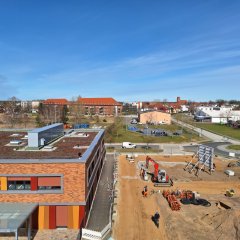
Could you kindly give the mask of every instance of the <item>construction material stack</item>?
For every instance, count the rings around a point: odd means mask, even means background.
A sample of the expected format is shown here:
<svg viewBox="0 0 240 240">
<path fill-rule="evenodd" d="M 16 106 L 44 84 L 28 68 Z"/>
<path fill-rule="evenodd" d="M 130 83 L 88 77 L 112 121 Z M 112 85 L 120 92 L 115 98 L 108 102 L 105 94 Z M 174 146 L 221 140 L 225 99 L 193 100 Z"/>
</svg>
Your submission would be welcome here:
<svg viewBox="0 0 240 240">
<path fill-rule="evenodd" d="M 176 197 L 174 193 L 173 195 L 169 190 L 164 190 L 163 193 L 163 195 L 167 200 L 171 209 L 174 211 L 179 211 L 181 208 L 181 206 Z"/>
</svg>

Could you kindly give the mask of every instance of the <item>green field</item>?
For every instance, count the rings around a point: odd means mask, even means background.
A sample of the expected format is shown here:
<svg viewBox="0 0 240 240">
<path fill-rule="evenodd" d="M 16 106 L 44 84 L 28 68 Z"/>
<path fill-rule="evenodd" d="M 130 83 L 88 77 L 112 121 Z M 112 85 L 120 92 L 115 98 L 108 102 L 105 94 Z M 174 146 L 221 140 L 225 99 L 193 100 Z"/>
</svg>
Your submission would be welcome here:
<svg viewBox="0 0 240 240">
<path fill-rule="evenodd" d="M 203 129 L 208 130 L 215 133 L 228 137 L 233 138 L 240 140 L 240 129 L 235 129 L 231 127 L 224 125 L 219 124 L 203 123 L 195 123 L 195 127 L 196 126 Z"/>
<path fill-rule="evenodd" d="M 231 150 L 240 150 L 240 145 L 229 145 L 227 148 Z"/>
<path fill-rule="evenodd" d="M 178 120 L 185 122 L 194 126 L 197 127 L 213 132 L 227 137 L 234 138 L 240 140 L 240 129 L 235 129 L 226 125 L 210 123 L 207 123 L 195 122 L 191 117 L 184 114 L 177 114 L 173 116 Z"/>
<path fill-rule="evenodd" d="M 175 143 L 179 143 L 193 141 L 200 141 L 204 139 L 200 138 L 194 133 L 190 131 L 183 129 L 183 134 L 180 136 L 163 136 L 159 137 L 151 136 L 145 136 L 140 133 L 128 131 L 121 118 L 117 118 L 113 124 L 106 128 L 105 135 L 105 142 L 110 143 L 130 142 L 137 143 L 171 143 L 169 142 Z M 157 127 L 162 129 L 176 131 L 174 130 L 182 129 L 176 125 L 162 125 Z M 148 127 L 152 128 L 154 127 L 150 126 Z M 137 127 L 140 128 L 140 126 Z"/>
</svg>

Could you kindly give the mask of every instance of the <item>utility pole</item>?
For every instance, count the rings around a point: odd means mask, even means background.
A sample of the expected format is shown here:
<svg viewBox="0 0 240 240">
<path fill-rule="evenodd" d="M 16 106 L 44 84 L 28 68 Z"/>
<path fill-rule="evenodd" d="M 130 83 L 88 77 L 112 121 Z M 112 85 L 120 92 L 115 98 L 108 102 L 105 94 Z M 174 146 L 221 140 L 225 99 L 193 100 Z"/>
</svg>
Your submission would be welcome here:
<svg viewBox="0 0 240 240">
<path fill-rule="evenodd" d="M 125 116 L 125 121 L 126 131 L 127 133 L 127 116 Z"/>
</svg>

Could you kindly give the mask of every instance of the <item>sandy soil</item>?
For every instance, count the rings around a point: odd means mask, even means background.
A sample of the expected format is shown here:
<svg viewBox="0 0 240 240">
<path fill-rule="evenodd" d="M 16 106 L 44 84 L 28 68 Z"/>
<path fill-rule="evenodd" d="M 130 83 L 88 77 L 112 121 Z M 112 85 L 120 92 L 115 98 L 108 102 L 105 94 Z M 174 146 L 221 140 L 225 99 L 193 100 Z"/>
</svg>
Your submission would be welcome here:
<svg viewBox="0 0 240 240">
<path fill-rule="evenodd" d="M 164 188 L 154 188 L 152 181 L 144 182 L 139 176 L 138 162 L 144 160 L 146 156 L 137 158 L 134 163 L 129 163 L 124 156 L 120 156 L 119 161 L 119 196 L 117 208 L 117 217 L 114 225 L 113 234 L 114 239 L 120 240 L 131 239 L 147 240 L 164 239 L 195 239 L 240 239 L 240 170 L 235 168 L 236 176 L 230 178 L 225 175 L 223 171 L 227 168 L 228 161 L 223 161 L 220 159 L 214 159 L 217 166 L 216 172 L 211 175 L 202 171 L 198 177 L 183 170 L 185 161 L 191 160 L 191 157 L 172 157 L 154 156 L 153 158 L 163 167 L 174 180 L 174 185 L 170 190 L 182 189 L 196 191 L 200 193 L 201 197 L 211 202 L 211 207 L 207 207 L 191 205 L 181 205 L 181 210 L 177 212 L 173 212 L 169 207 L 167 201 L 163 198 L 162 194 L 156 193 L 147 198 L 143 198 L 141 193 L 145 185 L 148 185 L 149 192 L 153 189 L 162 191 Z M 154 211 L 159 211 L 161 216 L 160 220 L 160 228 L 158 229 L 151 220 L 151 216 L 156 212 Z M 236 195 L 232 198 L 224 197 L 225 191 L 231 188 L 235 189 Z M 219 206 L 219 200 L 229 205 L 233 209 L 227 210 Z"/>
</svg>

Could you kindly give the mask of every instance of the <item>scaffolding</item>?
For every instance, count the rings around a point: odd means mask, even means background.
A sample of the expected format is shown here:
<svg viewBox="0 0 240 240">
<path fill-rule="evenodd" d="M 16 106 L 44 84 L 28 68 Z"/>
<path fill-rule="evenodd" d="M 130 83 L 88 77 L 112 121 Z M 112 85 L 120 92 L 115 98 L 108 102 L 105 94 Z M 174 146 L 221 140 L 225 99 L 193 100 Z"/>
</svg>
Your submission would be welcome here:
<svg viewBox="0 0 240 240">
<path fill-rule="evenodd" d="M 197 177 L 202 170 L 206 171 L 206 166 L 209 171 L 209 172 L 211 175 L 214 170 L 214 166 L 215 166 L 213 161 L 214 153 L 214 148 L 208 146 L 202 145 L 200 145 L 196 154 L 194 154 L 190 162 L 188 162 L 184 169 L 184 170 L 188 170 L 189 173 L 192 173 L 195 169 L 195 174 Z M 196 163 L 193 163 L 193 162 L 196 158 L 198 159 Z"/>
</svg>

